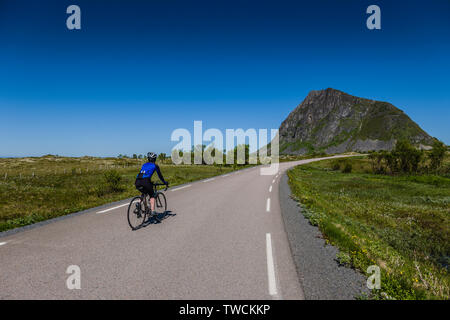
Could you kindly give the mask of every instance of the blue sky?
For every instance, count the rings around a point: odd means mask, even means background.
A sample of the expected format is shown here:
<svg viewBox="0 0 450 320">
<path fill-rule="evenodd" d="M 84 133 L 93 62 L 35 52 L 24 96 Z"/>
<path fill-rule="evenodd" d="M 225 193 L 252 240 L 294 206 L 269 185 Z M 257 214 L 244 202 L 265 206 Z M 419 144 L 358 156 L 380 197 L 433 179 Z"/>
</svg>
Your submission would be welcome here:
<svg viewBox="0 0 450 320">
<path fill-rule="evenodd" d="M 175 143 L 170 141 L 171 132 L 178 127 L 193 130 L 193 120 L 203 120 L 203 128 L 276 128 L 310 91 L 332 87 L 354 95 L 390 102 L 404 111 L 426 131 L 450 145 L 450 80 L 450 1 L 366 1 L 362 0 L 328 1 L 200 1 L 180 0 L 118 1 L 78 0 L 40 1 L 0 0 L 0 156 L 42 155 L 48 153 L 73 156 L 91 155 L 102 156 L 154 152 L 168 152 Z M 71 4 L 79 5 L 82 13 L 81 30 L 71 31 L 66 28 L 66 8 Z M 371 31 L 366 28 L 366 8 L 373 3 L 381 7 L 382 29 Z"/>
</svg>

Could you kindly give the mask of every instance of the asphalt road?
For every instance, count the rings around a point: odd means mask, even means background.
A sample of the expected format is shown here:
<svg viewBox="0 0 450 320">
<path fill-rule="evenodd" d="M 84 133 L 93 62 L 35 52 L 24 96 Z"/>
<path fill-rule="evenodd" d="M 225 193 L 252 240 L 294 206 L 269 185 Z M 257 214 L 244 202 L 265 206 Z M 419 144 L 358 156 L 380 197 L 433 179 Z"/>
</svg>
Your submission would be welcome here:
<svg viewBox="0 0 450 320">
<path fill-rule="evenodd" d="M 152 224 L 133 232 L 128 225 L 126 216 L 127 208 L 125 201 L 100 208 L 95 208 L 85 213 L 0 237 L 0 299 L 301 299 L 305 298 L 294 263 L 280 210 L 278 182 L 288 168 L 315 160 L 281 163 L 276 175 L 260 175 L 260 166 L 170 189 L 166 193 L 170 214 L 158 224 Z M 68 289 L 66 282 L 70 274 L 66 273 L 67 268 L 73 264 L 80 268 L 81 289 Z"/>
</svg>

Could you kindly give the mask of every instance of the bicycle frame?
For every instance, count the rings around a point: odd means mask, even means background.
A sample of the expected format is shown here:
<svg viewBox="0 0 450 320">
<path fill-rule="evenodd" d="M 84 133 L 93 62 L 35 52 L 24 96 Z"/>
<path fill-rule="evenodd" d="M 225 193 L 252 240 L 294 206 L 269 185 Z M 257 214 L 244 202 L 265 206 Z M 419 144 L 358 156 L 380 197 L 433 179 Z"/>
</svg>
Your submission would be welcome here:
<svg viewBox="0 0 450 320">
<path fill-rule="evenodd" d="M 154 196 L 153 197 L 155 200 L 155 206 L 162 206 L 162 204 L 160 200 L 157 196 L 158 192 L 161 192 L 157 190 L 158 185 L 159 186 L 165 186 L 167 187 L 163 190 L 165 191 L 169 188 L 164 184 L 160 183 L 152 183 L 154 192 L 153 194 Z M 150 200 L 152 197 L 148 196 L 150 195 L 146 193 L 144 195 L 144 192 L 141 196 L 143 199 L 144 207 L 147 213 L 149 208 L 151 209 Z M 147 199 L 148 197 L 148 201 Z"/>
</svg>

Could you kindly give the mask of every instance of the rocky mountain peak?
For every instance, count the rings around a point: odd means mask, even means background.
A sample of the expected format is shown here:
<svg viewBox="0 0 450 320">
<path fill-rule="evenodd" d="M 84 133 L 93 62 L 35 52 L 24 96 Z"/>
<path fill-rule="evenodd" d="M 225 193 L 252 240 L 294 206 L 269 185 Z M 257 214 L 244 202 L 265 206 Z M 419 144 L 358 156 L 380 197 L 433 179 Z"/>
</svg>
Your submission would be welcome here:
<svg viewBox="0 0 450 320">
<path fill-rule="evenodd" d="M 295 108 L 281 125 L 279 130 L 280 136 L 280 152 L 287 154 L 303 154 L 314 151 L 318 152 L 337 153 L 351 151 L 386 150 L 392 149 L 398 139 L 407 139 L 417 146 L 431 145 L 433 139 L 414 122 L 402 111 L 389 103 L 357 97 L 332 88 L 321 90 L 314 90 L 309 93 L 300 105 Z"/>
</svg>

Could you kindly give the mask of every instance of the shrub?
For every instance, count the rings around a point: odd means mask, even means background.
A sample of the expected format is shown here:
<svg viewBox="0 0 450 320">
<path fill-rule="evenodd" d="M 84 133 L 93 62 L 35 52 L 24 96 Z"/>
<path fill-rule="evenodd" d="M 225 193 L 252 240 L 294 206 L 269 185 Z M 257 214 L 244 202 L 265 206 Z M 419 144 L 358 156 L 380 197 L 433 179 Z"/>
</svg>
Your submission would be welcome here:
<svg viewBox="0 0 450 320">
<path fill-rule="evenodd" d="M 373 173 L 382 174 L 386 173 L 388 169 L 392 174 L 397 173 L 419 173 L 419 166 L 423 158 L 424 153 L 413 146 L 406 140 L 397 141 L 395 148 L 390 152 L 386 151 L 374 152 L 369 155 L 369 159 L 371 160 Z"/>
<path fill-rule="evenodd" d="M 120 185 L 122 178 L 118 171 L 114 170 L 111 170 L 104 173 L 104 178 L 107 186 L 110 190 L 114 192 L 118 192 L 123 190 Z"/>
<path fill-rule="evenodd" d="M 440 141 L 435 141 L 431 150 L 429 154 L 428 153 L 428 157 L 430 161 L 430 168 L 433 170 L 437 170 L 442 165 L 444 157 L 445 157 L 446 150 L 446 146 Z"/>
<path fill-rule="evenodd" d="M 340 162 L 338 161 L 334 161 L 332 164 L 332 170 L 336 171 L 340 170 Z"/>
<path fill-rule="evenodd" d="M 345 165 L 342 171 L 344 173 L 351 173 L 352 171 L 352 164 L 348 162 L 346 163 L 345 164 Z"/>
<path fill-rule="evenodd" d="M 418 171 L 419 164 L 423 157 L 423 151 L 417 149 L 413 146 L 406 140 L 401 140 L 397 142 L 395 147 L 391 154 L 397 159 L 398 163 L 398 168 L 400 172 L 407 173 L 414 173 Z"/>
</svg>

